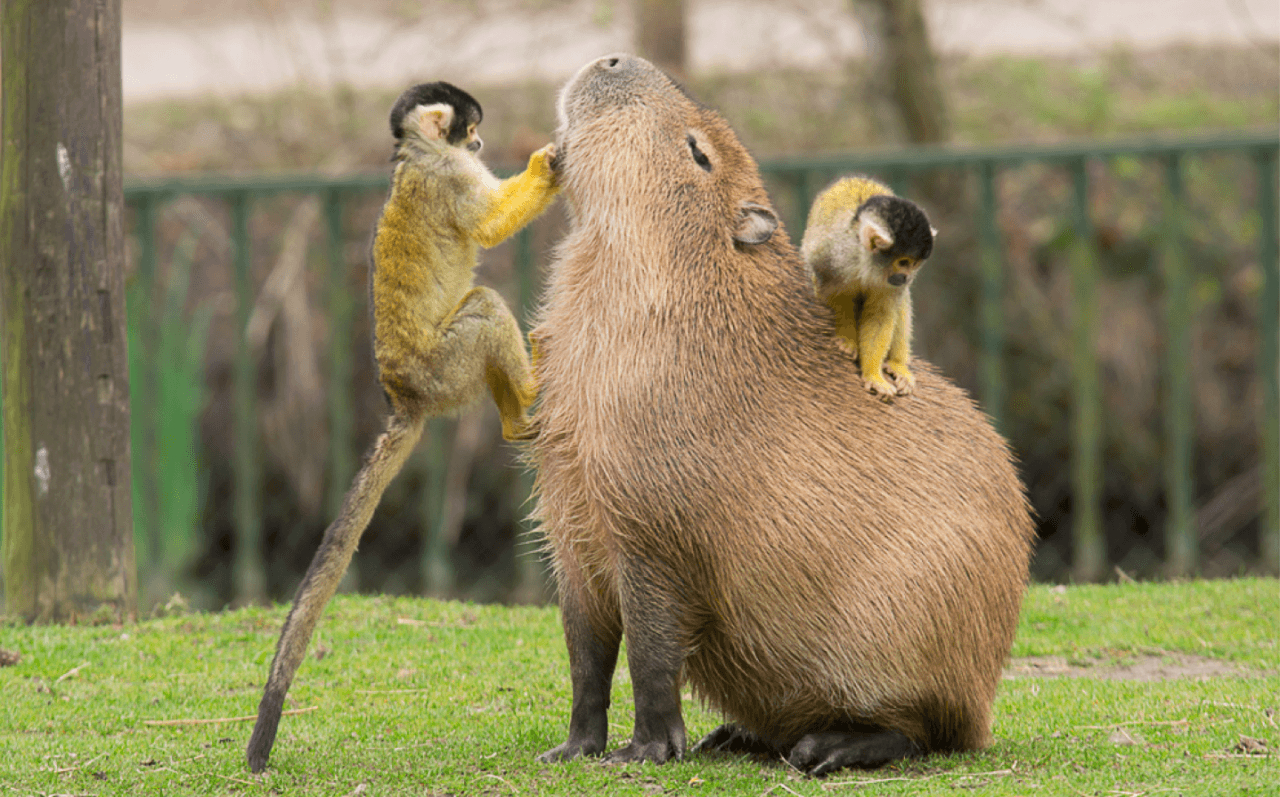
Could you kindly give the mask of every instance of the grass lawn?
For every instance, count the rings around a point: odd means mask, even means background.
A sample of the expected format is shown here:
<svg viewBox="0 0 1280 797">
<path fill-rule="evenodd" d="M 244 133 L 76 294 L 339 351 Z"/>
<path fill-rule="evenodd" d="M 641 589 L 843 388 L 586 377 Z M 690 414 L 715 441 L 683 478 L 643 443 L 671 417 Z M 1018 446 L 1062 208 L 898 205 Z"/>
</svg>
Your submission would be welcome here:
<svg viewBox="0 0 1280 797">
<path fill-rule="evenodd" d="M 565 738 L 570 702 L 567 660 L 555 609 L 484 606 L 406 598 L 340 597 L 331 604 L 290 693 L 289 708 L 309 710 L 283 719 L 269 769 L 252 777 L 242 757 L 251 722 L 157 725 L 147 721 L 235 718 L 255 712 L 285 607 L 169 617 L 122 627 L 0 627 L 0 650 L 20 653 L 19 663 L 0 669 L 0 795 L 377 795 L 638 794 L 729 795 L 909 794 L 1220 795 L 1280 793 L 1280 581 L 1266 579 L 1192 583 L 1032 588 L 1026 600 L 1010 673 L 996 701 L 994 746 L 982 753 L 925 759 L 872 772 L 843 772 L 824 780 L 805 779 L 779 762 L 728 756 L 695 756 L 671 765 L 605 766 L 595 760 L 543 766 L 534 757 Z M 615 678 L 610 747 L 628 738 L 632 722 L 630 686 L 624 666 Z M 717 726 L 718 718 L 687 700 L 686 721 L 692 739 Z"/>
</svg>

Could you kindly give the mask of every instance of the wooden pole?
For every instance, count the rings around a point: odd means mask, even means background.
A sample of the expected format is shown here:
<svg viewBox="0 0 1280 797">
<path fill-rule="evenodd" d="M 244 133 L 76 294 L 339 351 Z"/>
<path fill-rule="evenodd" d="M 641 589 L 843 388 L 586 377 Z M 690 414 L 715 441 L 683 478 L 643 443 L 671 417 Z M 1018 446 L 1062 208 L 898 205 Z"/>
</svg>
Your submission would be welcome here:
<svg viewBox="0 0 1280 797">
<path fill-rule="evenodd" d="M 0 116 L 3 140 L 0 161 L 0 242 L 2 258 L 5 466 L 4 559 L 7 612 L 37 621 L 74 621 L 92 616 L 122 619 L 136 614 L 136 581 L 132 527 L 128 373 L 123 278 L 124 253 L 121 125 L 120 0 L 4 0 Z"/>
<path fill-rule="evenodd" d="M 638 53 L 672 76 L 682 81 L 687 79 L 686 44 L 686 12 L 684 0 L 636 0 L 635 7 L 636 41 Z"/>
<path fill-rule="evenodd" d="M 1259 260 L 1263 273 L 1263 287 L 1260 297 L 1260 341 L 1258 360 L 1263 396 L 1263 416 L 1260 426 L 1263 437 L 1261 442 L 1264 481 L 1260 536 L 1260 553 L 1264 572 L 1274 574 L 1280 571 L 1280 239 L 1277 203 L 1277 182 L 1280 177 L 1276 148 L 1269 146 L 1258 151 L 1256 162 L 1259 218 Z"/>
</svg>

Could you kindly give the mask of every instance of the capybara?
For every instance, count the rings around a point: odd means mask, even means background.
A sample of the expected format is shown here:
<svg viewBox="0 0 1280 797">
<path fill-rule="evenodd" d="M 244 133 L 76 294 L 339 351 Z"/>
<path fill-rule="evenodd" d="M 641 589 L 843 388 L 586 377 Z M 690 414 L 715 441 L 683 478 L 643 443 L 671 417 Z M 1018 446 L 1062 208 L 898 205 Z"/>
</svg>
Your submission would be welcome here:
<svg viewBox="0 0 1280 797">
<path fill-rule="evenodd" d="M 725 122 L 646 60 L 617 54 L 589 63 L 561 90 L 557 172 L 571 209 L 572 227 L 557 251 L 534 339 L 541 400 L 534 417 L 537 513 L 554 564 L 574 695 L 567 741 L 542 755 L 549 762 L 604 751 L 611 679 L 624 635 L 636 703 L 633 738 L 609 760 L 663 762 L 687 750 L 679 686 L 686 683 L 730 722 L 701 741 L 700 748 L 774 751 L 815 776 L 846 766 L 875 766 L 902 756 L 980 748 L 990 742 L 991 705 L 1013 637 L 1026 580 L 1034 526 L 1007 446 L 966 394 L 918 359 L 913 400 L 886 405 L 865 392 L 850 354 L 837 345 L 831 311 L 816 298 L 812 276 L 779 223 L 753 160 Z"/>
</svg>

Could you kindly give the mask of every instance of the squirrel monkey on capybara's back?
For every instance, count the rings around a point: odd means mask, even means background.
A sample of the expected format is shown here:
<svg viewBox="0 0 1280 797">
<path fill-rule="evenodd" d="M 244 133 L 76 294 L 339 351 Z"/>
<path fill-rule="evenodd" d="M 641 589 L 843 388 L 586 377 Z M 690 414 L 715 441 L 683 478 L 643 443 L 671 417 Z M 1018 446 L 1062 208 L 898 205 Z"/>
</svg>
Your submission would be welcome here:
<svg viewBox="0 0 1280 797">
<path fill-rule="evenodd" d="M 550 204 L 558 190 L 553 170 L 554 144 L 533 153 L 526 172 L 500 182 L 477 157 L 483 143 L 475 131 L 482 118 L 481 106 L 467 92 L 440 81 L 413 87 L 400 96 L 389 119 L 396 141 L 395 166 L 390 193 L 376 227 L 372 249 L 370 289 L 375 359 L 392 414 L 346 495 L 338 517 L 331 524 L 301 584 L 279 640 L 246 756 L 252 772 L 264 769 L 279 725 L 285 695 L 299 666 L 321 611 L 331 598 L 384 491 L 414 449 L 426 419 L 461 409 L 481 397 L 487 387 L 499 408 L 504 438 L 519 439 L 530 436 L 527 410 L 537 391 L 518 322 L 496 291 L 472 285 L 479 246 L 493 247 L 527 224 Z"/>
<path fill-rule="evenodd" d="M 812 206 L 800 251 L 812 270 L 819 297 L 831 307 L 842 346 L 859 357 L 861 373 L 868 391 L 888 402 L 911 393 L 916 382 L 908 366 L 912 321 L 909 288 L 919 268 L 931 253 L 936 233 L 922 209 L 911 201 L 895 196 L 888 187 L 863 176 L 842 178 L 821 193 Z"/>
</svg>

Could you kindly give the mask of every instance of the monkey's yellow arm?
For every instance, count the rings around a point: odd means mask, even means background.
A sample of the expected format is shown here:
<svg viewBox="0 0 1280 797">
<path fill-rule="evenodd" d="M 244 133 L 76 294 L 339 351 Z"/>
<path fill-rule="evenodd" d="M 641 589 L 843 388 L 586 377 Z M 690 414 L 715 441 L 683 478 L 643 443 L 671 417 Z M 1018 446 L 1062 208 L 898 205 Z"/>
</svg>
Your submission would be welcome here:
<svg viewBox="0 0 1280 797">
<path fill-rule="evenodd" d="M 473 237 L 482 247 L 489 248 L 497 245 L 525 226 L 548 207 L 559 190 L 550 162 L 554 150 L 551 144 L 532 154 L 526 171 L 502 182 L 494 193 L 489 211 L 473 232 Z"/>
</svg>

